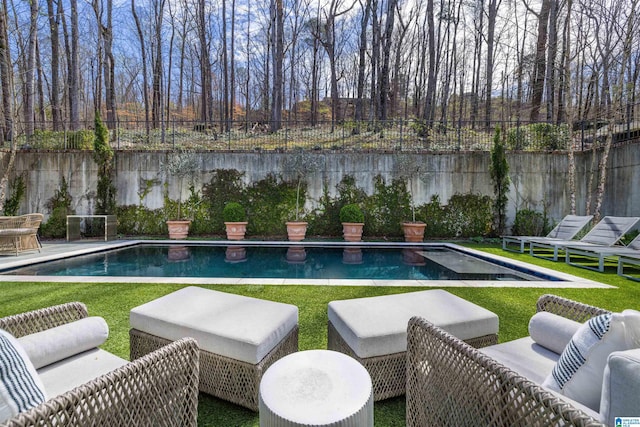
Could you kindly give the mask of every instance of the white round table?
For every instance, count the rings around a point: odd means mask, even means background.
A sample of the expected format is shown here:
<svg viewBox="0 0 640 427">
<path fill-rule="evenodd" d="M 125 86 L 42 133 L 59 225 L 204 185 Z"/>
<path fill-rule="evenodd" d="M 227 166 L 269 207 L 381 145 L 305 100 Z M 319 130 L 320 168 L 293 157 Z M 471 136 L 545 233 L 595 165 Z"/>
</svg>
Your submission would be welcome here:
<svg viewBox="0 0 640 427">
<path fill-rule="evenodd" d="M 373 395 L 371 378 L 365 368 L 353 358 L 338 352 L 327 350 L 310 350 L 290 354 L 276 361 L 264 374 L 260 383 L 259 402 L 260 427 L 317 426 L 343 426 L 348 427 L 373 426 Z"/>
</svg>

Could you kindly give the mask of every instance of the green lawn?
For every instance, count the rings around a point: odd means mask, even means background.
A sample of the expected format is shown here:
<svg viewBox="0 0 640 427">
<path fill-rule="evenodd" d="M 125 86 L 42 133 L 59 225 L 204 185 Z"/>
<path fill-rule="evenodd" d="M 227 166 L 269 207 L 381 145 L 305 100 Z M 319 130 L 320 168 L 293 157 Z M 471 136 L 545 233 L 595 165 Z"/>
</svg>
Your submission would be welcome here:
<svg viewBox="0 0 640 427">
<path fill-rule="evenodd" d="M 473 248 L 539 265 L 616 286 L 616 289 L 447 288 L 448 291 L 484 307 L 498 314 L 500 319 L 500 342 L 507 341 L 527 335 L 528 320 L 534 312 L 536 299 L 544 293 L 551 293 L 615 311 L 627 308 L 640 308 L 640 284 L 617 276 L 614 265 L 609 265 L 605 273 L 599 273 L 569 266 L 561 262 L 554 263 L 524 255 L 506 252 L 496 246 L 476 244 L 468 244 Z M 6 282 L 0 284 L 2 303 L 0 307 L 0 317 L 70 301 L 81 301 L 87 305 L 90 314 L 104 317 L 110 327 L 110 337 L 102 348 L 128 359 L 128 313 L 131 308 L 181 288 L 184 285 L 154 284 L 41 283 L 22 283 Z M 326 348 L 327 303 L 333 300 L 416 291 L 422 288 L 291 286 L 262 286 L 198 285 L 207 288 L 293 304 L 299 306 L 299 350 Z M 258 426 L 258 417 L 255 413 L 208 396 L 201 394 L 199 408 L 199 426 Z M 375 426 L 404 426 L 404 397 L 375 403 Z"/>
</svg>

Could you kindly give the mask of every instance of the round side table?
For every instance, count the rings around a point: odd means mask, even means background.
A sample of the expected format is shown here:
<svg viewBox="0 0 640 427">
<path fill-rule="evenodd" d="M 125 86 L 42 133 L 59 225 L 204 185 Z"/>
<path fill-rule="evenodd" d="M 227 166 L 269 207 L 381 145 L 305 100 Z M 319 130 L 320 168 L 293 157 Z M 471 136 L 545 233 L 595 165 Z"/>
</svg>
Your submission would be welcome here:
<svg viewBox="0 0 640 427">
<path fill-rule="evenodd" d="M 264 374 L 260 383 L 259 402 L 260 427 L 318 426 L 373 427 L 373 396 L 371 379 L 365 368 L 353 358 L 338 352 L 327 350 L 310 350 L 290 354 L 276 361 Z"/>
</svg>

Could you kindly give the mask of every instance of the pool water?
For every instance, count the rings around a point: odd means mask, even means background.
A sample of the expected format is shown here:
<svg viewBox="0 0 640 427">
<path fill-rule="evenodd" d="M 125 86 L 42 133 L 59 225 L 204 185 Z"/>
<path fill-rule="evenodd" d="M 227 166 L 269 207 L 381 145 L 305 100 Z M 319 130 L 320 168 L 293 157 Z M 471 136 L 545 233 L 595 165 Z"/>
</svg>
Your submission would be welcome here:
<svg viewBox="0 0 640 427">
<path fill-rule="evenodd" d="M 38 264 L 9 271 L 3 274 L 17 275 L 163 277 L 323 279 L 421 280 L 541 280 L 534 273 L 515 270 L 447 248 L 354 248 L 283 246 L 271 247 L 195 245 L 191 246 L 175 245 L 153 245 L 145 244 L 121 249 Z"/>
</svg>

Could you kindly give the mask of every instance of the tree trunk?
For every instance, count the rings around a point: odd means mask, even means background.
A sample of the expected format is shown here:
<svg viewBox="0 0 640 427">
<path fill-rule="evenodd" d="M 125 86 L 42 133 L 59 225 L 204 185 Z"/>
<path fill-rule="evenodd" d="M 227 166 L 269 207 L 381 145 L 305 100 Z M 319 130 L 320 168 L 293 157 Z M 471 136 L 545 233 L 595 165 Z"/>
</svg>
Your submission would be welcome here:
<svg viewBox="0 0 640 427">
<path fill-rule="evenodd" d="M 154 40 L 152 44 L 155 46 L 155 51 L 152 55 L 153 59 L 152 86 L 152 105 L 151 109 L 152 117 L 152 124 L 154 129 L 160 128 L 164 128 L 164 124 L 161 119 L 162 118 L 163 104 L 162 88 L 163 72 L 162 39 L 162 30 L 165 0 L 158 0 L 154 2 L 154 20 Z"/>
<path fill-rule="evenodd" d="M 273 35 L 272 39 L 273 83 L 271 98 L 271 110 L 270 131 L 275 132 L 281 128 L 283 100 L 282 90 L 283 86 L 283 66 L 284 44 L 284 33 L 283 4 L 282 0 L 272 0 L 272 27 Z"/>
<path fill-rule="evenodd" d="M 69 108 L 70 124 L 71 130 L 78 130 L 80 125 L 79 109 L 80 97 L 79 91 L 80 79 L 79 56 L 79 48 L 78 44 L 79 40 L 78 14 L 77 5 L 77 0 L 70 0 L 71 6 L 71 52 L 70 56 L 68 80 L 69 100 Z"/>
<path fill-rule="evenodd" d="M 492 119 L 492 98 L 493 82 L 494 60 L 494 52 L 495 32 L 496 20 L 499 4 L 496 0 L 488 0 L 487 37 L 487 48 L 486 73 L 485 77 L 486 81 L 485 116 L 485 128 L 490 130 Z"/>
<path fill-rule="evenodd" d="M 60 19 L 60 15 L 54 8 L 54 0 L 47 0 L 47 8 L 49 21 L 51 50 L 51 63 L 50 67 L 51 89 L 49 94 L 49 98 L 51 106 L 51 113 L 53 130 L 58 131 L 62 129 L 62 114 L 59 96 L 60 90 L 60 82 L 59 77 L 60 71 L 59 31 Z"/>
<path fill-rule="evenodd" d="M 360 35 L 359 58 L 358 67 L 357 88 L 355 110 L 355 120 L 357 124 L 362 121 L 364 117 L 363 107 L 364 105 L 364 99 L 363 101 L 365 82 L 367 46 L 367 41 L 368 37 L 367 32 L 368 23 L 371 11 L 371 0 L 366 0 L 364 7 L 360 30 Z M 359 132 L 358 127 L 357 130 Z"/>
<path fill-rule="evenodd" d="M 541 8 L 538 17 L 538 31 L 534 64 L 534 68 L 532 80 L 532 94 L 531 99 L 530 122 L 538 122 L 544 90 L 544 84 L 546 64 L 546 47 L 548 35 L 548 23 L 551 5 L 551 0 L 542 0 Z"/>
<path fill-rule="evenodd" d="M 392 38 L 394 26 L 395 8 L 397 0 L 387 0 L 386 21 L 385 29 L 383 37 L 382 52 L 382 65 L 381 70 L 378 76 L 380 91 L 379 95 L 380 99 L 380 109 L 378 119 L 384 122 L 388 119 L 389 112 L 390 80 L 390 65 Z"/>
<path fill-rule="evenodd" d="M 135 0 L 131 0 L 131 5 L 132 13 L 136 27 L 140 44 L 140 48 L 142 61 L 142 74 L 143 80 L 142 95 L 145 114 L 146 142 L 149 142 L 150 134 L 150 114 L 148 90 L 148 79 L 146 51 L 143 31 L 136 9 Z"/>
<path fill-rule="evenodd" d="M 26 63 L 25 90 L 23 95 L 24 99 L 23 115 L 23 119 L 25 123 L 25 132 L 27 136 L 31 136 L 34 132 L 34 122 L 35 118 L 34 114 L 35 94 L 36 53 L 37 33 L 37 21 L 39 9 L 39 5 L 38 0 L 30 0 L 30 20 L 28 44 L 26 54 Z"/>
<path fill-rule="evenodd" d="M 434 4 L 433 0 L 427 0 L 427 6 L 426 10 L 428 26 L 427 32 L 428 42 L 428 58 L 429 62 L 427 80 L 427 89 L 425 95 L 425 104 L 423 113 L 423 117 L 426 127 L 430 128 L 433 124 L 435 112 L 436 73 L 435 71 L 436 63 L 435 35 L 434 14 Z"/>
<path fill-rule="evenodd" d="M 4 141 L 13 141 L 14 104 L 13 87 L 13 73 L 10 48 L 8 42 L 7 22 L 8 18 L 7 11 L 7 0 L 1 0 L 0 5 L 2 8 L 0 11 L 0 82 L 2 94 L 2 111 L 0 139 L 0 145 L 4 145 Z M 4 198 L 0 196 L 0 203 L 4 203 Z"/>
</svg>

